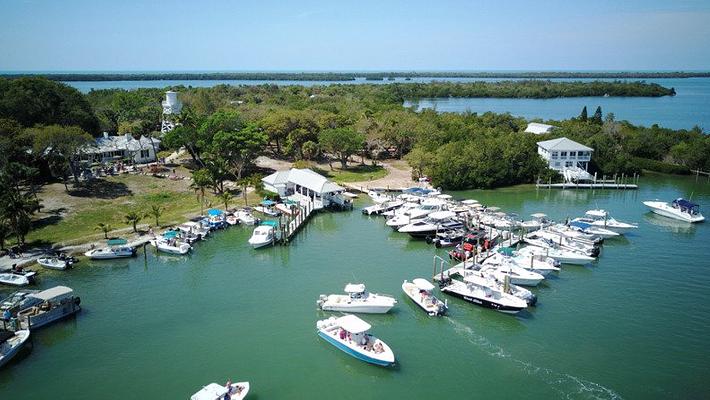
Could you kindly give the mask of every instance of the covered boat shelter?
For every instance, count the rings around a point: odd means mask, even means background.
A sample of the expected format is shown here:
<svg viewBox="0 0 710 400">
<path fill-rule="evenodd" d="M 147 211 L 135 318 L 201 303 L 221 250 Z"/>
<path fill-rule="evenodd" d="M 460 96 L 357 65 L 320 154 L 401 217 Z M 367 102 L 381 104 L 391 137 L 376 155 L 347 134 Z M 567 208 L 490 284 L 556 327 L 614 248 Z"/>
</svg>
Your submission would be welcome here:
<svg viewBox="0 0 710 400">
<path fill-rule="evenodd" d="M 313 202 L 316 209 L 327 207 L 335 205 L 343 207 L 349 204 L 349 200 L 343 196 L 344 188 L 330 181 L 323 176 L 309 169 L 301 169 L 293 168 L 289 170 L 278 171 L 261 179 L 264 185 L 264 189 L 276 193 L 283 198 L 286 198 L 300 202 L 304 200 Z"/>
</svg>

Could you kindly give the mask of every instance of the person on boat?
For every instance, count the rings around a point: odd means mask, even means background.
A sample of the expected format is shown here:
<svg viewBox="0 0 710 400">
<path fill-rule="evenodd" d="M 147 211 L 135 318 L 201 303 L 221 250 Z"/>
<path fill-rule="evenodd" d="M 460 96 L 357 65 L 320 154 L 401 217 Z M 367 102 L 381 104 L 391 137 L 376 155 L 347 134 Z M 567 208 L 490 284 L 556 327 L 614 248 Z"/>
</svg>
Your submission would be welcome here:
<svg viewBox="0 0 710 400">
<path fill-rule="evenodd" d="M 2 319 L 7 322 L 11 321 L 12 315 L 9 309 L 7 309 L 3 311 Z"/>
<path fill-rule="evenodd" d="M 339 336 L 341 340 L 344 340 L 346 337 L 346 332 L 345 330 L 341 328 L 339 332 Z"/>
</svg>

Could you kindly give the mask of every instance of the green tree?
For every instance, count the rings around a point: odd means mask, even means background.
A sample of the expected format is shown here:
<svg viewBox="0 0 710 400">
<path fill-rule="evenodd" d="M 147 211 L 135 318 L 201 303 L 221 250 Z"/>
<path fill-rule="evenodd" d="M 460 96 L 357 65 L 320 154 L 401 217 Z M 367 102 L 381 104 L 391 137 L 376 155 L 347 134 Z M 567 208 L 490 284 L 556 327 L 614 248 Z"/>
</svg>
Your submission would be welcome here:
<svg viewBox="0 0 710 400">
<path fill-rule="evenodd" d="M 90 135 L 78 127 L 66 127 L 57 125 L 29 128 L 27 134 L 33 137 L 34 141 L 34 153 L 41 157 L 46 159 L 53 175 L 62 179 L 67 190 L 67 180 L 69 175 L 73 176 L 75 184 L 78 180 L 81 172 L 81 155 L 86 146 L 93 142 Z"/>
<path fill-rule="evenodd" d="M 347 159 L 361 149 L 365 140 L 363 135 L 354 131 L 352 128 L 336 128 L 334 129 L 327 129 L 322 131 L 319 136 L 319 140 L 324 149 L 336 156 L 336 157 L 340 162 L 343 169 L 347 168 Z"/>
<path fill-rule="evenodd" d="M 588 114 L 586 105 L 585 105 L 582 110 L 580 114 L 579 119 L 581 121 L 585 121 L 585 123 L 588 119 Z"/>
<path fill-rule="evenodd" d="M 598 106 L 592 118 L 591 119 L 592 122 L 601 125 L 602 123 L 602 111 L 601 106 Z"/>
<path fill-rule="evenodd" d="M 208 170 L 206 169 L 201 169 L 193 172 L 192 175 L 193 183 L 192 181 L 191 187 L 197 195 L 197 199 L 200 205 L 200 214 L 203 215 L 204 213 L 204 205 L 205 201 L 206 191 L 212 184 L 212 179 Z"/>
<path fill-rule="evenodd" d="M 95 230 L 98 230 L 103 232 L 105 240 L 106 239 L 108 239 L 108 234 L 112 229 L 111 225 L 103 223 L 99 223 L 95 228 Z"/>
<path fill-rule="evenodd" d="M 229 210 L 229 205 L 233 198 L 232 194 L 227 191 L 224 191 L 218 195 L 217 196 L 218 199 L 221 200 L 224 205 L 225 210 Z"/>
<path fill-rule="evenodd" d="M 246 206 L 248 206 L 248 198 L 247 193 L 249 187 L 253 187 L 258 193 L 263 187 L 262 177 L 258 174 L 254 174 L 243 178 L 238 181 L 239 186 L 240 186 L 243 198 Z"/>
<path fill-rule="evenodd" d="M 419 147 L 415 147 L 412 151 L 405 156 L 405 159 L 409 164 L 412 168 L 413 177 L 418 179 L 427 174 L 424 171 L 433 165 L 435 161 L 435 157 L 433 153 Z"/>
<path fill-rule="evenodd" d="M 163 214 L 165 210 L 164 208 L 159 205 L 155 204 L 153 206 L 152 204 L 148 214 L 153 217 L 154 217 L 155 221 L 155 226 L 160 228 L 159 219 Z"/>
<path fill-rule="evenodd" d="M 306 141 L 302 147 L 303 155 L 304 159 L 309 160 L 313 160 L 317 157 L 320 152 L 320 149 L 318 143 L 311 141 Z"/>
<path fill-rule="evenodd" d="M 137 225 L 145 216 L 146 215 L 136 210 L 130 210 L 124 214 L 124 220 L 126 224 L 132 225 L 133 231 L 135 234 L 137 231 Z"/>
<path fill-rule="evenodd" d="M 212 144 L 212 154 L 221 159 L 228 165 L 230 173 L 234 175 L 237 180 L 241 179 L 243 173 L 246 167 L 253 163 L 256 158 L 263 150 L 268 140 L 267 136 L 262 131 L 256 124 L 250 124 L 239 130 L 225 131 L 218 131 L 214 136 Z"/>
</svg>

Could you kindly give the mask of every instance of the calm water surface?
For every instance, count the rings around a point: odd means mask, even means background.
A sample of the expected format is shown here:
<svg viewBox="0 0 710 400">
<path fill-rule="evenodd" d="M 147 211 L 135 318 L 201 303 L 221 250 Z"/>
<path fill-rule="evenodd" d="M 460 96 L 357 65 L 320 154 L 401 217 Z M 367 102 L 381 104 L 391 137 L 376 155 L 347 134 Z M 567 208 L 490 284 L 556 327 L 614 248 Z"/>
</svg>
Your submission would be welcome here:
<svg viewBox="0 0 710 400">
<path fill-rule="evenodd" d="M 450 314 L 443 318 L 429 318 L 400 293 L 402 280 L 431 276 L 434 248 L 388 229 L 380 218 L 362 216 L 359 211 L 316 215 L 290 246 L 254 251 L 246 245 L 251 229 L 239 227 L 215 234 L 211 240 L 198 244 L 193 255 L 185 258 L 157 255 L 151 249 L 128 261 L 83 262 L 70 272 L 42 271 L 40 287 L 67 284 L 81 295 L 83 310 L 77 317 L 34 333 L 34 350 L 0 372 L 0 399 L 50 398 L 93 399 L 161 398 L 186 399 L 206 383 L 230 378 L 252 381 L 252 399 L 307 398 L 311 399 L 476 398 L 582 399 L 643 398 L 702 398 L 710 393 L 706 372 L 710 369 L 708 258 L 710 254 L 710 223 L 691 226 L 647 213 L 641 200 L 691 195 L 710 211 L 710 183 L 689 178 L 660 176 L 643 178 L 640 191 L 578 191 L 536 190 L 528 186 L 500 190 L 453 193 L 458 198 L 470 197 L 524 215 L 542 211 L 559 220 L 597 206 L 611 210 L 619 219 L 639 222 L 639 230 L 620 240 L 608 241 L 598 262 L 585 267 L 569 266 L 538 289 L 539 305 L 517 316 L 509 316 L 449 298 Z M 385 369 L 361 363 L 322 341 L 315 333 L 315 321 L 329 315 L 314 308 L 318 294 L 340 292 L 345 283 L 363 281 L 373 291 L 394 294 L 400 302 L 390 315 L 363 316 L 393 349 L 399 362 L 397 368 Z"/>
</svg>

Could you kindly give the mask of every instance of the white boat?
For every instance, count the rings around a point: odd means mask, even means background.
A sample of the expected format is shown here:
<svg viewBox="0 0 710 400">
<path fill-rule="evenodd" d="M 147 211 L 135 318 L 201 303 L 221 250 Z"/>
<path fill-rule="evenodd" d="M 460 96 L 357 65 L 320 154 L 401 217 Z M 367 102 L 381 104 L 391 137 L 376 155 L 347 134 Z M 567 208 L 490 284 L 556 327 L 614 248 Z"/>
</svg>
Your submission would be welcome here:
<svg viewBox="0 0 710 400">
<path fill-rule="evenodd" d="M 150 244 L 156 247 L 158 251 L 170 254 L 183 255 L 188 254 L 193 248 L 187 243 L 181 242 L 175 237 L 170 238 L 166 237 L 159 237 L 150 241 Z"/>
<path fill-rule="evenodd" d="M 447 310 L 447 303 L 440 300 L 433 295 L 434 286 L 427 280 L 420 278 L 415 278 L 412 282 L 404 281 L 402 285 L 402 289 L 406 295 L 412 299 L 415 303 L 431 316 L 440 316 L 445 314 Z"/>
<path fill-rule="evenodd" d="M 543 213 L 535 213 L 531 215 L 532 219 L 527 221 L 520 222 L 520 227 L 528 231 L 533 231 L 550 225 L 553 223 L 547 217 L 547 215 Z"/>
<path fill-rule="evenodd" d="M 237 225 L 239 221 L 237 217 L 233 214 L 229 214 L 225 219 L 226 223 L 231 226 Z"/>
<path fill-rule="evenodd" d="M 481 272 L 489 272 L 499 281 L 504 281 L 507 276 L 512 284 L 526 286 L 536 286 L 544 280 L 544 276 L 536 272 L 522 268 L 512 263 L 505 263 L 496 265 L 492 264 L 484 264 L 487 268 Z"/>
<path fill-rule="evenodd" d="M 20 310 L 26 308 L 31 305 L 34 300 L 28 296 L 41 292 L 38 290 L 20 290 L 3 299 L 0 303 L 0 317 L 7 310 L 9 310 L 13 316 Z"/>
<path fill-rule="evenodd" d="M 359 313 L 376 313 L 381 314 L 389 312 L 397 302 L 393 297 L 377 294 L 369 293 L 364 284 L 353 284 L 349 283 L 344 288 L 345 294 L 320 295 L 316 303 L 321 310 L 328 311 L 335 311 Z"/>
<path fill-rule="evenodd" d="M 391 349 L 387 344 L 376 337 L 368 333 L 371 327 L 368 323 L 353 315 L 346 315 L 339 318 L 332 317 L 324 320 L 319 320 L 316 324 L 318 335 L 325 340 L 340 350 L 357 359 L 373 364 L 381 366 L 389 366 L 395 363 L 395 358 Z"/>
<path fill-rule="evenodd" d="M 588 210 L 583 217 L 576 218 L 572 220 L 586 223 L 603 228 L 612 230 L 619 233 L 623 233 L 629 230 L 638 228 L 637 225 L 619 221 L 611 217 L 607 211 L 600 209 L 596 209 L 594 210 Z"/>
<path fill-rule="evenodd" d="M 406 203 L 402 200 L 389 200 L 387 201 L 363 208 L 362 213 L 368 215 L 374 215 L 383 214 L 390 211 L 397 209 Z"/>
<path fill-rule="evenodd" d="M 28 285 L 32 283 L 30 278 L 29 278 L 23 274 L 19 274 L 10 272 L 4 272 L 0 274 L 0 284 L 10 285 L 15 286 L 23 286 Z"/>
<path fill-rule="evenodd" d="M 249 392 L 250 386 L 249 382 L 239 382 L 235 383 L 229 383 L 225 385 L 220 385 L 216 383 L 211 383 L 205 386 L 199 391 L 191 396 L 190 400 L 222 400 L 228 398 L 232 400 L 241 400 L 245 398 Z M 229 398 L 225 396 L 229 394 Z"/>
<path fill-rule="evenodd" d="M 126 258 L 134 256 L 136 253 L 136 249 L 127 245 L 127 241 L 124 239 L 111 239 L 107 241 L 108 247 L 93 249 L 86 252 L 84 255 L 91 259 L 96 260 Z"/>
<path fill-rule="evenodd" d="M 575 252 L 553 247 L 548 247 L 528 246 L 518 250 L 517 253 L 526 257 L 531 256 L 539 256 L 550 257 L 561 263 L 581 265 L 587 264 L 595 260 L 595 257 L 588 256 Z"/>
<path fill-rule="evenodd" d="M 380 190 L 369 190 L 367 193 L 370 198 L 376 203 L 381 203 L 392 200 L 394 198 L 393 197 Z"/>
<path fill-rule="evenodd" d="M 251 225 L 249 226 L 256 224 L 258 220 L 252 214 L 249 210 L 242 209 L 242 210 L 237 211 L 235 215 L 241 224 L 246 225 Z"/>
<path fill-rule="evenodd" d="M 22 348 L 30 337 L 30 330 L 19 330 L 15 332 L 0 330 L 0 368 L 9 362 Z"/>
<path fill-rule="evenodd" d="M 544 231 L 535 231 L 535 232 L 528 234 L 523 237 L 524 242 L 536 246 L 546 248 L 557 248 L 596 258 L 600 253 L 600 249 L 592 244 L 583 243 L 555 233 Z"/>
<path fill-rule="evenodd" d="M 65 270 L 69 267 L 69 263 L 65 260 L 61 260 L 56 257 L 40 257 L 37 261 L 39 265 L 49 269 L 60 270 Z"/>
<path fill-rule="evenodd" d="M 485 265 L 502 265 L 511 264 L 521 268 L 535 272 L 543 276 L 546 276 L 553 272 L 560 272 L 559 263 L 552 258 L 539 255 L 524 255 L 520 254 L 516 251 L 513 251 L 508 254 L 499 250 L 499 253 L 489 257 L 482 263 Z"/>
<path fill-rule="evenodd" d="M 604 239 L 615 238 L 621 236 L 618 232 L 612 231 L 612 230 L 578 221 L 571 221 L 568 225 L 569 229 L 577 231 L 583 233 L 587 235 L 599 237 Z"/>
<path fill-rule="evenodd" d="M 81 310 L 79 297 L 74 295 L 73 289 L 63 286 L 58 286 L 27 296 L 28 303 L 25 308 L 17 312 L 17 317 L 22 328 L 33 329 L 37 329 L 61 319 L 72 315 Z"/>
<path fill-rule="evenodd" d="M 463 224 L 459 221 L 454 220 L 456 213 L 449 211 L 438 211 L 429 214 L 426 218 L 408 224 L 398 229 L 398 232 L 403 233 L 407 233 L 414 237 L 424 237 L 436 234 L 438 230 L 449 230 L 462 228 Z"/>
<path fill-rule="evenodd" d="M 276 229 L 277 223 L 273 221 L 264 221 L 261 225 L 257 226 L 254 230 L 248 242 L 251 246 L 255 249 L 267 246 L 274 244 L 277 236 Z"/>
<path fill-rule="evenodd" d="M 280 211 L 278 211 L 275 207 L 276 202 L 270 202 L 274 204 L 270 205 L 266 205 L 256 206 L 255 205 L 254 210 L 260 212 L 264 214 L 272 217 L 276 217 L 280 215 Z"/>
<path fill-rule="evenodd" d="M 210 231 L 209 227 L 203 225 L 202 223 L 194 221 L 188 221 L 178 226 L 178 229 L 183 233 L 187 235 L 192 235 L 197 237 L 198 239 L 203 240 L 208 236 Z"/>
<path fill-rule="evenodd" d="M 432 213 L 439 211 L 446 210 L 447 206 L 446 202 L 439 199 L 426 199 L 418 206 L 393 217 L 386 222 L 386 225 L 396 229 L 398 229 L 414 222 L 422 219 Z"/>
<path fill-rule="evenodd" d="M 643 204 L 650 208 L 652 212 L 662 216 L 691 223 L 701 222 L 704 221 L 704 217 L 700 212 L 700 206 L 682 198 L 678 198 L 671 203 L 655 200 L 657 201 L 644 201 Z"/>
<path fill-rule="evenodd" d="M 490 308 L 503 313 L 511 314 L 515 314 L 528 307 L 528 303 L 524 300 L 509 293 L 501 289 L 499 284 L 491 279 L 487 279 L 477 274 L 466 274 L 463 281 L 452 279 L 442 281 L 441 292 L 460 298 L 466 301 L 483 307 Z"/>
<path fill-rule="evenodd" d="M 399 215 L 401 215 L 415 208 L 419 207 L 420 203 L 411 201 L 407 201 L 399 207 L 383 212 L 382 215 L 389 219 Z"/>
</svg>

